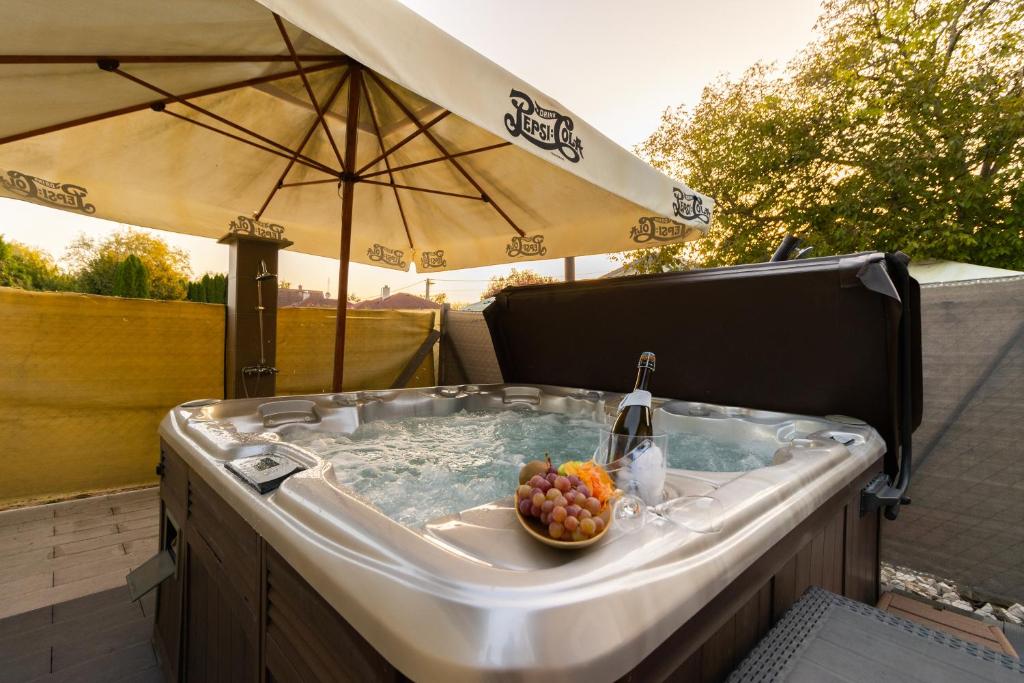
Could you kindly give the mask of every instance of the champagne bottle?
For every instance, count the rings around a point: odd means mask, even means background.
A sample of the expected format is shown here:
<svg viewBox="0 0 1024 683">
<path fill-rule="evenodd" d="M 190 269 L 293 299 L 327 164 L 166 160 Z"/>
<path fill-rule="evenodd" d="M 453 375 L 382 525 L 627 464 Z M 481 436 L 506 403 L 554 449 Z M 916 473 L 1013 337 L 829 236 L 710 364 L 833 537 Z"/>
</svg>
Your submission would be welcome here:
<svg viewBox="0 0 1024 683">
<path fill-rule="evenodd" d="M 634 447 L 645 437 L 653 436 L 653 428 L 651 412 L 651 394 L 648 387 L 655 368 L 655 354 L 651 352 L 642 352 L 638 364 L 638 372 L 634 390 L 620 401 L 618 414 L 611 430 L 612 434 L 620 436 L 613 439 L 615 445 L 610 461 L 617 460 Z"/>
</svg>

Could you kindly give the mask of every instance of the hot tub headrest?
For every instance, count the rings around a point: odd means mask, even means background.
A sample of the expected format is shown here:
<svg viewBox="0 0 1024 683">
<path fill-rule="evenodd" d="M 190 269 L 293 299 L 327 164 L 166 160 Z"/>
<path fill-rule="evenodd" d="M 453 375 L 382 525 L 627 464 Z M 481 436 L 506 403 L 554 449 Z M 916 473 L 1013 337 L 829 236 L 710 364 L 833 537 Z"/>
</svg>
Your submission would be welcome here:
<svg viewBox="0 0 1024 683">
<path fill-rule="evenodd" d="M 505 382 L 539 383 L 623 392 L 632 389 L 636 360 L 644 349 L 656 352 L 659 364 L 652 383 L 655 395 L 697 401 L 816 415 L 849 415 L 866 421 L 880 432 L 888 444 L 887 469 L 895 466 L 901 416 L 901 367 L 910 363 L 911 431 L 921 421 L 921 386 L 919 286 L 907 273 L 905 256 L 869 253 L 655 275 L 512 288 L 502 291 L 484 312 Z M 912 335 L 909 358 L 900 351 L 901 329 Z M 910 318 L 901 325 L 902 303 L 909 304 Z"/>
</svg>

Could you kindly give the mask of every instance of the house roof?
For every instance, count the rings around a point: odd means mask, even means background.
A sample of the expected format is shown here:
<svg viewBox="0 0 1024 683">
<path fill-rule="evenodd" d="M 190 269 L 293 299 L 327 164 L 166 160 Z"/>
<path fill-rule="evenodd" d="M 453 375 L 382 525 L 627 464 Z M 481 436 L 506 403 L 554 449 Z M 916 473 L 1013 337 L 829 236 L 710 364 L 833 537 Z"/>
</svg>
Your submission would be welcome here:
<svg viewBox="0 0 1024 683">
<path fill-rule="evenodd" d="M 401 309 L 440 309 L 441 305 L 432 301 L 410 294 L 401 292 L 389 296 L 383 299 L 378 298 L 370 299 L 356 303 L 353 308 L 360 310 Z"/>
</svg>

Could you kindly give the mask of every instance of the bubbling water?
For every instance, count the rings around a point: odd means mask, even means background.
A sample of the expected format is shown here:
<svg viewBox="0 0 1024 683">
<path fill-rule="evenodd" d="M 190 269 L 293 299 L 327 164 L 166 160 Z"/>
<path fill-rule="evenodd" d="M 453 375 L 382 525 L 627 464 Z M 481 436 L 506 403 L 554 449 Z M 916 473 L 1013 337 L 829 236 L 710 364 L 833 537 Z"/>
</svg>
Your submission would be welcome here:
<svg viewBox="0 0 1024 683">
<path fill-rule="evenodd" d="M 736 441 L 719 439 L 703 434 L 683 432 L 669 434 L 667 464 L 671 468 L 701 471 L 722 472 L 731 472 L 746 471 L 771 465 L 775 452 L 780 446 L 779 442 L 771 440 L 755 441 Z"/>
<path fill-rule="evenodd" d="M 319 432 L 296 433 L 286 439 L 331 461 L 340 481 L 394 520 L 409 526 L 418 526 L 435 518 L 504 498 L 514 491 L 522 463 L 550 454 L 553 462 L 589 459 L 595 447 L 597 423 L 553 413 L 511 410 L 491 412 L 461 412 L 447 417 L 412 417 L 364 423 L 350 435 Z"/>
<path fill-rule="evenodd" d="M 462 412 L 444 417 L 409 417 L 363 423 L 351 434 L 296 430 L 282 438 L 331 461 L 339 481 L 396 522 L 415 527 L 443 516 L 505 498 L 515 490 L 521 465 L 530 460 L 541 459 L 548 453 L 555 465 L 568 460 L 588 460 L 598 443 L 600 425 L 592 420 L 530 410 Z M 773 450 L 748 444 L 723 444 L 700 436 L 672 434 L 669 441 L 669 467 L 717 471 L 754 468 L 770 464 Z"/>
</svg>

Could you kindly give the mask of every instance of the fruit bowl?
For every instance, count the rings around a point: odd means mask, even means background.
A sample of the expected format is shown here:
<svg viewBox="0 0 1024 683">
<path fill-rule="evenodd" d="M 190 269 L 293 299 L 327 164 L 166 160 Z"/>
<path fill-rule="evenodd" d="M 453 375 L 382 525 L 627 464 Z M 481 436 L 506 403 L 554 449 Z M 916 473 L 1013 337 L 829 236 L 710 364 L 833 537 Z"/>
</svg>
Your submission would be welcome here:
<svg viewBox="0 0 1024 683">
<path fill-rule="evenodd" d="M 557 468 L 547 459 L 530 461 L 519 470 L 519 484 L 515 490 L 515 510 L 519 523 L 532 536 L 549 546 L 566 549 L 588 547 L 602 538 L 612 520 L 611 511 L 617 492 L 611 479 L 603 468 L 592 461 L 567 461 Z"/>
<path fill-rule="evenodd" d="M 591 546 L 601 540 L 611 526 L 613 517 L 609 517 L 609 521 L 600 532 L 591 537 L 577 541 L 555 539 L 549 536 L 543 528 L 539 520 L 532 518 L 528 519 L 521 514 L 518 509 L 519 501 L 519 494 L 515 493 L 515 516 L 524 530 L 534 538 L 544 544 L 553 547 L 563 549 L 579 549 Z"/>
</svg>

